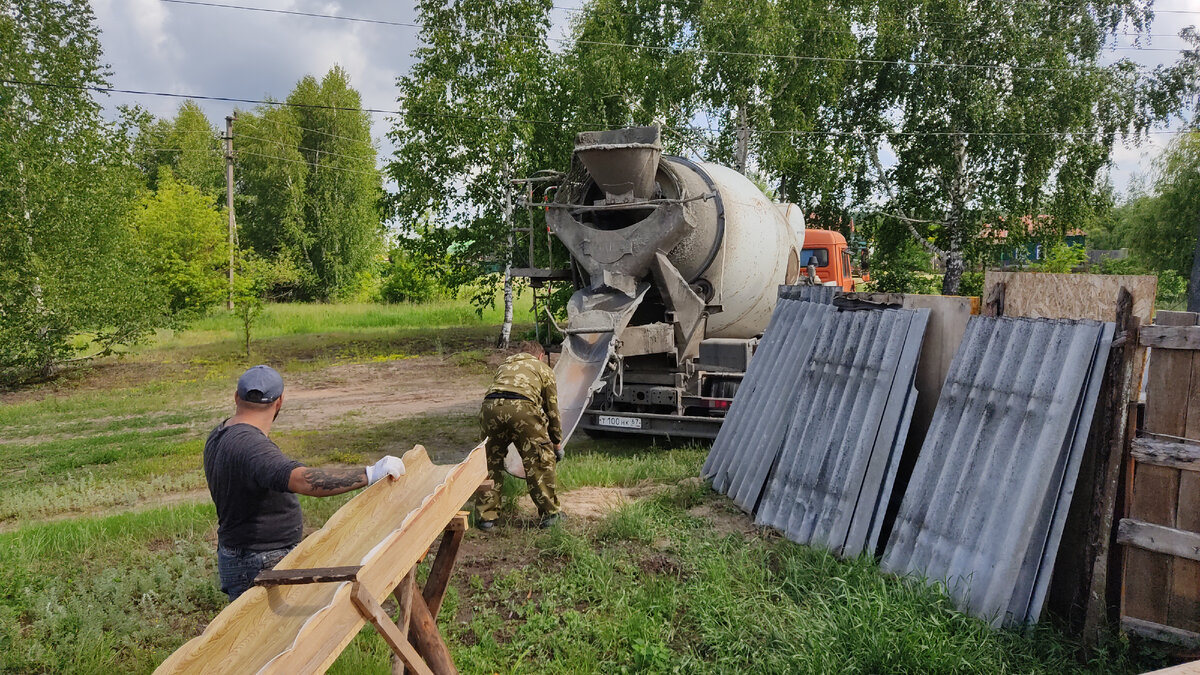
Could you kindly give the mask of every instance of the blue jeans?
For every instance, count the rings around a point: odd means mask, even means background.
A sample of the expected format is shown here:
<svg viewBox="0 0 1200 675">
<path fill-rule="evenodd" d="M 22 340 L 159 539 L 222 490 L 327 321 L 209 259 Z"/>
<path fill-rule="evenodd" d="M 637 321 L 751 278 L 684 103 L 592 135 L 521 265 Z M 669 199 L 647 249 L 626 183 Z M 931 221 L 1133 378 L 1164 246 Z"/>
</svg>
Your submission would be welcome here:
<svg viewBox="0 0 1200 675">
<path fill-rule="evenodd" d="M 260 571 L 272 568 L 296 546 L 294 545 L 288 547 L 263 551 L 254 551 L 219 545 L 217 552 L 218 572 L 222 591 L 226 593 L 232 602 L 249 588 Z"/>
</svg>

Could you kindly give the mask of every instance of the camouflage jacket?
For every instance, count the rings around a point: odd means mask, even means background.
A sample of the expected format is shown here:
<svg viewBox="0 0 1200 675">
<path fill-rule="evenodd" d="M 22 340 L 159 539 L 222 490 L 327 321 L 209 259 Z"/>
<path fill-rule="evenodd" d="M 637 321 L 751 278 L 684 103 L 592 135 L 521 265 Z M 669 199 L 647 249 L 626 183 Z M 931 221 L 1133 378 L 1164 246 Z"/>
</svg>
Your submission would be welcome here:
<svg viewBox="0 0 1200 675">
<path fill-rule="evenodd" d="M 497 371 L 488 393 L 498 392 L 502 391 L 516 393 L 528 399 L 545 411 L 548 424 L 548 430 L 551 441 L 556 444 L 562 442 L 562 428 L 558 405 L 556 381 L 554 371 L 545 363 L 528 353 L 518 353 L 507 358 Z"/>
</svg>

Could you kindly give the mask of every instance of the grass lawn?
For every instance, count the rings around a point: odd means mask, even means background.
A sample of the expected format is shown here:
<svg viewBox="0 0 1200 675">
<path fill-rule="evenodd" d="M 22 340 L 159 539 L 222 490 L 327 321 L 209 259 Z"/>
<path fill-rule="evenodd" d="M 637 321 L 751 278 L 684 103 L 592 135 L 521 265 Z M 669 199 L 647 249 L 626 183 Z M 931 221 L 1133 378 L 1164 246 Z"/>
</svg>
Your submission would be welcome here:
<svg viewBox="0 0 1200 675">
<path fill-rule="evenodd" d="M 707 448 L 581 438 L 572 442 L 559 474 L 565 510 L 578 514 L 564 528 L 537 530 L 520 482 L 508 481 L 501 528 L 489 534 L 471 530 L 439 620 L 463 673 L 838 673 L 1136 673 L 1161 663 L 1151 648 L 1114 638 L 1100 657 L 1080 665 L 1074 643 L 1047 625 L 1028 632 L 996 631 L 956 611 L 938 589 L 884 575 L 870 559 L 843 561 L 755 529 L 743 515 L 696 479 Z M 73 371 L 57 381 L 0 395 L 0 673 L 148 673 L 175 648 L 198 633 L 226 603 L 215 582 L 215 513 L 205 490 L 199 460 L 205 434 L 227 411 L 232 380 L 248 363 L 271 362 L 290 380 L 317 386 L 372 376 L 386 384 L 410 362 L 472 385 L 486 375 L 499 312 L 477 316 L 464 302 L 415 307 L 278 305 L 268 308 L 249 362 L 240 353 L 233 320 L 216 315 L 179 334 L 164 333 L 150 346 Z M 286 452 L 305 461 L 363 463 L 417 438 L 445 458 L 466 451 L 477 437 L 471 410 L 455 408 L 381 418 L 359 413 L 272 433 Z M 386 673 L 389 652 L 369 627 L 357 636 L 330 673 Z M 303 500 L 307 527 L 317 528 L 351 496 Z M 622 506 L 582 515 L 585 497 L 619 491 L 631 500 Z"/>
</svg>

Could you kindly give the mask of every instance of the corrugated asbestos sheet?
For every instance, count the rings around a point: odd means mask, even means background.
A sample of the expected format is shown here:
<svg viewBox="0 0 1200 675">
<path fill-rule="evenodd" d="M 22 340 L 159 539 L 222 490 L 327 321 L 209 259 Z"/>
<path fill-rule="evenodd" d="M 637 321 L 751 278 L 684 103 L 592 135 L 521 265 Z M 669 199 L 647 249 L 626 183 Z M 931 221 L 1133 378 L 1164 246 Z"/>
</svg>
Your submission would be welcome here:
<svg viewBox="0 0 1200 675">
<path fill-rule="evenodd" d="M 841 556 L 875 551 L 916 397 L 914 378 L 929 313 L 928 309 L 841 311 L 822 325 L 811 356 L 798 375 L 802 383 L 792 418 L 758 508 L 756 522 L 780 530 L 793 542 L 822 546 Z"/>
<path fill-rule="evenodd" d="M 703 474 L 743 509 L 757 514 L 757 522 L 780 529 L 794 542 L 819 544 L 846 556 L 875 550 L 915 400 L 914 377 L 929 310 L 883 310 L 839 311 L 827 304 L 781 299 L 704 467 Z"/>
<path fill-rule="evenodd" d="M 896 573 L 913 573 L 944 582 L 961 609 L 999 625 L 1035 622 L 1040 616 L 1095 407 L 1113 329 L 1113 323 L 1012 318 L 972 317 L 953 361 L 884 554 L 883 568 Z"/>
<path fill-rule="evenodd" d="M 832 304 L 835 297 L 843 294 L 843 289 L 839 286 L 789 285 L 779 285 L 778 290 L 778 298 L 783 299 L 814 302 L 824 304 Z"/>
<path fill-rule="evenodd" d="M 804 384 L 799 376 L 802 366 L 807 362 L 817 336 L 827 319 L 838 312 L 832 305 L 780 299 L 713 445 L 701 474 L 713 480 L 714 489 L 728 495 L 744 510 L 753 511 L 779 447 L 794 413 L 800 387 Z"/>
</svg>

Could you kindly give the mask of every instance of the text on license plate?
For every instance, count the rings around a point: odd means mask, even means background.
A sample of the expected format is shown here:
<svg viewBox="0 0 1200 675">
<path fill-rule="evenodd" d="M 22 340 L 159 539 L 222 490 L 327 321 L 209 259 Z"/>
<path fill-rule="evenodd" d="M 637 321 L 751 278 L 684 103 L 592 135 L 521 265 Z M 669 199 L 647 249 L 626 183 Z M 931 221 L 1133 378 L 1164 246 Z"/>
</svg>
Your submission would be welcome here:
<svg viewBox="0 0 1200 675">
<path fill-rule="evenodd" d="M 597 415 L 597 425 L 602 426 L 635 429 L 642 429 L 642 420 L 639 418 Z"/>
</svg>

